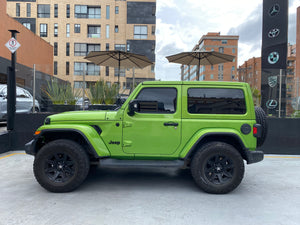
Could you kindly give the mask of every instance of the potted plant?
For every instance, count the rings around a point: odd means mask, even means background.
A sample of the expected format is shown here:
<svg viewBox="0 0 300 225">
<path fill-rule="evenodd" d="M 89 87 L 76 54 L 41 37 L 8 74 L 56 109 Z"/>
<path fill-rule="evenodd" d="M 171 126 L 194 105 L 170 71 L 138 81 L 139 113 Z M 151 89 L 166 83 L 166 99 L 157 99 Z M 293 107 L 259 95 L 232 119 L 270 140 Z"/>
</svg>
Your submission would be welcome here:
<svg viewBox="0 0 300 225">
<path fill-rule="evenodd" d="M 76 99 L 79 95 L 80 90 L 74 91 L 71 86 L 70 83 L 59 83 L 57 79 L 53 78 L 55 79 L 51 79 L 51 82 L 48 82 L 47 89 L 48 90 L 45 90 L 46 95 L 49 97 L 52 103 L 52 109 L 51 111 L 55 112 L 74 111 L 75 107 Z"/>
</svg>

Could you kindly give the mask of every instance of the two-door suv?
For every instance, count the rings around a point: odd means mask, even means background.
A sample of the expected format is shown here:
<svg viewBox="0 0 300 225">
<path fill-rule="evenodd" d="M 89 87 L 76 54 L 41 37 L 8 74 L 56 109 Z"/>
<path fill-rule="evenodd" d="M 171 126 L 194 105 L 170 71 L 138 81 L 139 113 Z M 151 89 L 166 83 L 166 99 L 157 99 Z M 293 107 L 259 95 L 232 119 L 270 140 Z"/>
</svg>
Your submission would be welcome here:
<svg viewBox="0 0 300 225">
<path fill-rule="evenodd" d="M 34 139 L 26 145 L 26 153 L 35 156 L 34 165 L 34 175 L 42 187 L 53 192 L 66 192 L 74 190 L 83 182 L 88 174 L 91 163 L 98 162 L 100 166 L 133 167 L 167 167 L 190 168 L 193 177 L 197 185 L 203 190 L 210 193 L 228 193 L 239 185 L 244 175 L 244 159 L 248 164 L 262 161 L 264 152 L 256 151 L 257 146 L 262 145 L 265 139 L 267 126 L 264 112 L 259 108 L 254 107 L 250 86 L 246 83 L 230 82 L 171 82 L 151 81 L 140 83 L 123 105 L 114 111 L 87 111 L 69 112 L 53 115 L 46 118 L 44 124 L 35 133 Z"/>
</svg>

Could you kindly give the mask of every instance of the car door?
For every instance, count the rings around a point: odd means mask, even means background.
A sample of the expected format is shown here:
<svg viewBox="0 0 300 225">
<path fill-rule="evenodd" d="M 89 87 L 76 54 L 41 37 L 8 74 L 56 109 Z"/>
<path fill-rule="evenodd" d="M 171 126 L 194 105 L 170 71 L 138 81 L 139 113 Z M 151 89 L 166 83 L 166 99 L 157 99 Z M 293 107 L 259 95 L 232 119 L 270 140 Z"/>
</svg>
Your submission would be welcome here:
<svg viewBox="0 0 300 225">
<path fill-rule="evenodd" d="M 18 113 L 25 112 L 29 112 L 32 106 L 31 102 L 32 100 L 28 95 L 23 88 L 17 87 L 16 90 L 16 112 Z"/>
<path fill-rule="evenodd" d="M 175 85 L 168 87 L 144 87 L 134 99 L 141 103 L 139 111 L 134 113 L 134 115 L 128 115 L 128 108 L 125 110 L 123 124 L 123 151 L 126 153 L 132 153 L 137 156 L 166 155 L 170 155 L 176 151 L 181 141 L 181 106 L 181 98 L 177 98 L 181 91 L 181 85 Z"/>
</svg>

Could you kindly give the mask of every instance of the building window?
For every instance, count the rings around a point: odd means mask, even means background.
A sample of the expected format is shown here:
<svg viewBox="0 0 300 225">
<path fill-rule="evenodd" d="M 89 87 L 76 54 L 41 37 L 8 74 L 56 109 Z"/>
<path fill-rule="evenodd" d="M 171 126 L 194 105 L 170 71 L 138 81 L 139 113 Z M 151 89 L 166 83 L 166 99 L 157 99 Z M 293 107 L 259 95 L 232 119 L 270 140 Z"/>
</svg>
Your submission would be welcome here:
<svg viewBox="0 0 300 225">
<path fill-rule="evenodd" d="M 92 7 L 85 5 L 75 5 L 75 18 L 101 18 L 101 7 L 96 7 L 92 6 Z"/>
<path fill-rule="evenodd" d="M 118 33 L 119 32 L 119 28 L 118 25 L 115 25 L 115 33 Z"/>
<path fill-rule="evenodd" d="M 110 7 L 108 4 L 106 7 L 106 19 L 110 19 Z"/>
<path fill-rule="evenodd" d="M 214 70 L 214 66 L 212 64 L 211 66 L 211 70 Z"/>
<path fill-rule="evenodd" d="M 56 42 L 54 42 L 54 56 L 57 56 L 58 54 L 58 43 Z"/>
<path fill-rule="evenodd" d="M 223 44 L 227 44 L 227 40 L 222 40 L 221 43 Z"/>
<path fill-rule="evenodd" d="M 155 16 L 156 14 L 156 7 L 154 6 L 152 6 L 152 16 Z"/>
<path fill-rule="evenodd" d="M 16 17 L 20 17 L 20 3 L 16 3 Z"/>
<path fill-rule="evenodd" d="M 54 4 L 54 18 L 58 18 L 58 4 Z"/>
<path fill-rule="evenodd" d="M 107 65 L 105 68 L 106 73 L 105 71 L 106 76 L 109 76 L 109 67 Z"/>
<path fill-rule="evenodd" d="M 151 34 L 154 35 L 155 35 L 155 26 L 152 26 L 151 29 Z"/>
<path fill-rule="evenodd" d="M 235 54 L 235 48 L 233 48 L 232 51 L 233 54 Z"/>
<path fill-rule="evenodd" d="M 94 51 L 100 51 L 100 44 L 93 44 L 79 43 L 75 43 L 74 46 L 74 56 L 86 56 L 89 52 Z"/>
<path fill-rule="evenodd" d="M 50 18 L 50 4 L 38 4 L 37 13 L 37 17 L 40 18 Z"/>
<path fill-rule="evenodd" d="M 214 75 L 212 73 L 210 76 L 210 79 L 214 79 Z"/>
<path fill-rule="evenodd" d="M 218 79 L 219 81 L 223 81 L 223 73 L 219 73 L 218 75 Z"/>
<path fill-rule="evenodd" d="M 143 26 L 138 25 L 134 26 L 134 39 L 147 39 L 147 26 Z"/>
<path fill-rule="evenodd" d="M 124 44 L 115 44 L 115 50 L 126 51 L 126 45 Z"/>
<path fill-rule="evenodd" d="M 220 53 L 224 53 L 224 47 L 219 47 L 219 51 Z"/>
<path fill-rule="evenodd" d="M 154 43 L 152 44 L 151 53 L 153 53 L 154 55 L 155 51 L 155 44 Z"/>
<path fill-rule="evenodd" d="M 24 23 L 22 23 L 26 28 L 30 30 L 31 28 L 31 24 L 26 22 Z"/>
<path fill-rule="evenodd" d="M 109 43 L 106 43 L 106 51 L 109 51 Z"/>
<path fill-rule="evenodd" d="M 40 24 L 40 37 L 47 37 L 47 24 Z"/>
<path fill-rule="evenodd" d="M 57 75 L 57 73 L 58 67 L 57 69 L 58 65 L 57 67 L 57 61 L 54 61 L 54 75 Z"/>
<path fill-rule="evenodd" d="M 66 18 L 70 18 L 70 4 L 67 4 L 66 11 Z"/>
<path fill-rule="evenodd" d="M 81 81 L 74 81 L 74 88 L 82 88 L 83 86 L 83 82 Z"/>
<path fill-rule="evenodd" d="M 74 75 L 83 75 L 84 67 L 86 70 L 86 74 L 89 75 L 96 76 L 100 75 L 100 66 L 96 65 L 92 63 L 76 62 L 74 62 Z"/>
<path fill-rule="evenodd" d="M 119 14 L 119 6 L 115 6 L 115 14 Z"/>
<path fill-rule="evenodd" d="M 31 17 L 31 3 L 27 3 L 27 17 Z"/>
<path fill-rule="evenodd" d="M 70 65 L 70 64 L 67 60 L 66 65 L 66 75 L 69 75 L 69 71 L 70 67 L 69 69 Z"/>
<path fill-rule="evenodd" d="M 155 65 L 151 65 L 151 72 L 154 73 L 155 71 Z"/>
<path fill-rule="evenodd" d="M 125 77 L 125 74 L 126 70 L 121 68 L 120 69 L 120 77 Z M 114 74 L 115 76 L 119 76 L 119 68 L 114 68 Z"/>
<path fill-rule="evenodd" d="M 66 56 L 70 56 L 70 44 L 68 41 L 66 44 Z"/>
<path fill-rule="evenodd" d="M 219 64 L 218 67 L 218 71 L 223 71 L 223 64 Z"/>
<path fill-rule="evenodd" d="M 56 22 L 54 25 L 54 37 L 58 37 L 58 25 Z"/>
<path fill-rule="evenodd" d="M 74 32 L 76 33 L 80 33 L 81 28 L 80 24 L 75 24 L 74 27 Z"/>
<path fill-rule="evenodd" d="M 108 39 L 110 35 L 109 36 L 110 32 L 110 26 L 108 25 L 106 25 L 106 38 Z"/>
<path fill-rule="evenodd" d="M 232 66 L 231 72 L 232 71 L 236 70 L 235 69 L 235 66 Z"/>
<path fill-rule="evenodd" d="M 100 26 L 94 26 L 94 25 L 92 26 L 88 25 L 88 33 L 87 37 L 90 38 L 100 38 Z"/>
<path fill-rule="evenodd" d="M 66 37 L 70 37 L 70 24 L 66 24 Z"/>
</svg>

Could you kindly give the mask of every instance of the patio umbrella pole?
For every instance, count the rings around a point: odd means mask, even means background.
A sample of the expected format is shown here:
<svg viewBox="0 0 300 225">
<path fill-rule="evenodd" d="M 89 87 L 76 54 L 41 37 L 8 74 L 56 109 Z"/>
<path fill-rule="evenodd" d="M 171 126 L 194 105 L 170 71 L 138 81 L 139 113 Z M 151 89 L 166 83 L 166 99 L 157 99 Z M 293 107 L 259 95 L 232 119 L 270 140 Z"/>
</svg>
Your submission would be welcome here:
<svg viewBox="0 0 300 225">
<path fill-rule="evenodd" d="M 197 73 L 197 81 L 199 81 L 200 75 L 200 54 L 198 60 L 199 60 L 198 64 Z"/>
<path fill-rule="evenodd" d="M 118 68 L 118 96 L 119 98 L 120 84 L 120 61 L 121 61 L 120 57 L 120 53 L 119 51 L 119 55 Z"/>
</svg>

